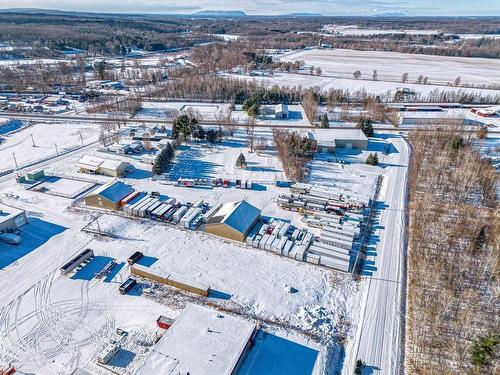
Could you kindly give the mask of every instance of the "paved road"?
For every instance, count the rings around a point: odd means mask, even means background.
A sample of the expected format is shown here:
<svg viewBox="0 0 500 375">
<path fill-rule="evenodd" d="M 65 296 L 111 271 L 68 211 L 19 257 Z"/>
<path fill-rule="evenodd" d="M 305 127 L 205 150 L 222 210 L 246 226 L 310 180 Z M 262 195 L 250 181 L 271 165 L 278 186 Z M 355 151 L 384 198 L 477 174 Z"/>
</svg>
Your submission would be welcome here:
<svg viewBox="0 0 500 375">
<path fill-rule="evenodd" d="M 407 179 L 410 151 L 408 143 L 401 137 L 395 137 L 391 140 L 398 151 L 390 160 L 381 159 L 382 163 L 386 162 L 391 164 L 387 171 L 381 188 L 378 207 L 379 211 L 378 219 L 379 223 L 375 223 L 372 247 L 368 250 L 369 255 L 365 264 L 364 273 L 368 280 L 368 286 L 367 297 L 364 309 L 361 313 L 361 333 L 353 348 L 357 358 L 351 358 L 347 364 L 352 370 L 356 359 L 362 359 L 367 365 L 363 374 L 375 374 L 386 375 L 399 373 L 403 350 L 401 326 L 402 304 L 404 300 L 401 292 L 405 293 L 405 288 L 403 284 L 404 272 L 404 263 L 406 251 L 404 238 L 405 232 L 405 220 Z M 348 374 L 354 373 L 348 370 Z"/>
<path fill-rule="evenodd" d="M 101 116 L 79 115 L 52 115 L 33 113 L 22 113 L 0 112 L 0 117 L 14 118 L 58 121 L 82 121 L 108 123 L 111 121 L 119 121 L 122 123 L 129 123 L 136 124 L 141 123 L 145 124 L 168 125 L 172 125 L 172 120 L 151 119 L 137 118 L 116 118 Z M 235 123 L 221 124 L 223 126 L 248 127 L 252 126 L 255 128 L 268 128 L 291 129 L 312 129 L 312 125 L 282 124 L 261 124 L 249 125 L 244 123 L 234 122 Z M 386 133 L 395 133 L 404 132 L 412 130 L 424 130 L 416 127 L 405 127 L 395 128 L 389 125 L 375 125 L 373 129 L 382 131 Z M 204 120 L 200 125 L 213 126 L 219 126 L 218 122 Z M 333 126 L 329 129 L 356 129 L 356 126 Z M 477 133 L 477 127 L 471 127 L 463 131 L 466 133 Z M 500 129 L 489 129 L 489 133 L 500 133 Z"/>
</svg>

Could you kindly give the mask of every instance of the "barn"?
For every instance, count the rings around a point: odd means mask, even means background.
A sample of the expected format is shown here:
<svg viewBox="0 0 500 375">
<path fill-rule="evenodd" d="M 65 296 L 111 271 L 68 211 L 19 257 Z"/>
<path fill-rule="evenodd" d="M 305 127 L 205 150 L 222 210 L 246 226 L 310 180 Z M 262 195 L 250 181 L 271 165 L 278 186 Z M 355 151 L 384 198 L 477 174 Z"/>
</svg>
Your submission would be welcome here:
<svg viewBox="0 0 500 375">
<path fill-rule="evenodd" d="M 130 186 L 120 181 L 116 181 L 103 185 L 94 191 L 87 195 L 84 199 L 86 204 L 94 207 L 107 209 L 114 210 L 118 209 L 120 205 L 120 201 L 128 195 L 134 192 L 134 189 Z"/>
<path fill-rule="evenodd" d="M 259 220 L 261 211 L 244 200 L 240 201 L 227 203 L 220 208 L 205 225 L 205 230 L 206 232 L 230 239 L 243 242 L 250 231 Z"/>
</svg>

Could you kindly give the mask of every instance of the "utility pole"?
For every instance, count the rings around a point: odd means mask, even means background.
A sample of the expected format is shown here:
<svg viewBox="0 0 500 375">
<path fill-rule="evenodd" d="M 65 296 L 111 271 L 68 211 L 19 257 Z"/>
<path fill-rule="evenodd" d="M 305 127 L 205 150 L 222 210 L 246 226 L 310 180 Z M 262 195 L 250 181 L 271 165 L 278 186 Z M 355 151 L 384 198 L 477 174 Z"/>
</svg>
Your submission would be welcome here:
<svg viewBox="0 0 500 375">
<path fill-rule="evenodd" d="M 55 144 L 55 148 L 57 156 L 59 156 L 58 147 L 57 149 L 57 144 Z"/>
<path fill-rule="evenodd" d="M 81 132 L 79 133 L 82 146 L 83 148 L 84 144 L 83 137 Z"/>
<path fill-rule="evenodd" d="M 35 140 L 34 142 L 33 134 L 30 134 L 31 139 L 32 143 L 32 147 L 36 147 Z"/>
<path fill-rule="evenodd" d="M 16 157 L 15 158 L 15 153 L 12 153 L 16 167 L 17 172 L 19 169 Z"/>
</svg>

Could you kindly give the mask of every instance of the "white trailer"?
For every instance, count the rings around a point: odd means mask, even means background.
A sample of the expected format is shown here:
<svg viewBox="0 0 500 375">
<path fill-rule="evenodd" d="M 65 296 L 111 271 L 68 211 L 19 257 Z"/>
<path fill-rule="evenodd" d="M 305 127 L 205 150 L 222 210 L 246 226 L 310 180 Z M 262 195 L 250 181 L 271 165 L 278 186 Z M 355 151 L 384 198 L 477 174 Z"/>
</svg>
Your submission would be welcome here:
<svg viewBox="0 0 500 375">
<path fill-rule="evenodd" d="M 284 224 L 280 230 L 278 234 L 279 237 L 284 237 L 290 228 L 290 224 L 288 223 L 284 223 Z"/>
<path fill-rule="evenodd" d="M 253 240 L 252 242 L 252 246 L 255 248 L 258 248 L 259 246 L 260 241 L 262 240 L 262 236 L 258 234 L 257 234 Z"/>
<path fill-rule="evenodd" d="M 259 248 L 263 250 L 265 249 L 265 245 L 268 240 L 269 240 L 270 236 L 269 234 L 264 234 L 264 235 L 261 240 L 259 244 Z"/>
<path fill-rule="evenodd" d="M 289 253 L 293 245 L 293 242 L 289 240 L 286 240 L 286 242 L 283 248 L 282 253 L 283 256 L 289 256 Z"/>
<path fill-rule="evenodd" d="M 182 206 L 176 210 L 172 217 L 172 223 L 177 224 L 180 220 L 186 213 L 188 209 L 186 206 Z"/>
<path fill-rule="evenodd" d="M 181 223 L 184 222 L 183 225 L 186 229 L 189 229 L 191 223 L 196 217 L 202 213 L 202 209 L 200 208 L 194 208 L 194 210 L 189 214 L 187 214 L 182 218 Z"/>
<path fill-rule="evenodd" d="M 222 203 L 218 203 L 212 207 L 203 215 L 203 219 L 202 219 L 204 223 L 207 223 L 215 214 L 222 206 Z"/>
<path fill-rule="evenodd" d="M 148 196 L 148 197 L 134 207 L 133 206 L 132 213 L 134 216 L 138 216 L 139 214 L 139 210 L 144 206 L 150 203 L 154 198 Z"/>
<path fill-rule="evenodd" d="M 201 199 L 198 200 L 194 203 L 192 207 L 197 208 L 201 207 L 204 203 L 205 202 Z"/>
<path fill-rule="evenodd" d="M 316 264 L 318 265 L 320 261 L 320 255 L 315 254 L 310 252 L 308 252 L 306 257 L 306 261 L 309 263 Z"/>
</svg>

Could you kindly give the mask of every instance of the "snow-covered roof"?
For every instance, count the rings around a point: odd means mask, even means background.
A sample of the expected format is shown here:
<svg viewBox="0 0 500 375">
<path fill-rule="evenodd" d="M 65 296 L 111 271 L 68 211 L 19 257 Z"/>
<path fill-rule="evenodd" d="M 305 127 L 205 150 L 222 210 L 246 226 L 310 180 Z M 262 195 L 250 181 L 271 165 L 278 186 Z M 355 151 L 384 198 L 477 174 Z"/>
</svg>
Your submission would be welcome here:
<svg viewBox="0 0 500 375">
<path fill-rule="evenodd" d="M 280 103 L 282 104 L 277 104 L 275 107 L 275 113 L 288 113 L 288 106 L 286 104 Z"/>
<path fill-rule="evenodd" d="M 248 226 L 254 223 L 255 219 L 260 216 L 260 210 L 247 202 L 243 200 L 244 201 L 233 202 L 227 203 L 222 206 L 213 217 L 209 220 L 207 224 L 218 224 L 223 223 L 229 226 L 239 232 L 242 233 L 246 232 Z"/>
<path fill-rule="evenodd" d="M 119 160 L 105 159 L 100 166 L 100 168 L 110 169 L 115 170 L 119 169 L 125 162 Z"/>
<path fill-rule="evenodd" d="M 362 140 L 366 141 L 368 140 L 364 133 L 359 129 L 316 129 L 313 131 L 308 131 L 306 135 L 308 138 L 316 140 L 320 144 L 325 145 L 330 144 L 334 146 L 335 144 L 335 140 L 349 141 L 352 140 Z"/>
<path fill-rule="evenodd" d="M 138 375 L 163 374 L 178 373 L 183 374 L 228 375 L 233 373 L 256 327 L 254 323 L 245 320 L 213 309 L 193 304 L 189 304 L 166 332 L 156 345 L 152 348 L 148 357 L 136 373 Z"/>
<path fill-rule="evenodd" d="M 102 158 L 97 157 L 89 155 L 85 155 L 79 160 L 78 164 L 83 166 L 96 167 L 96 168 L 100 166 L 104 161 L 104 159 Z"/>
<path fill-rule="evenodd" d="M 103 185 L 90 194 L 93 195 L 99 195 L 111 201 L 116 203 L 134 191 L 132 187 L 120 181 L 116 181 Z"/>
</svg>

